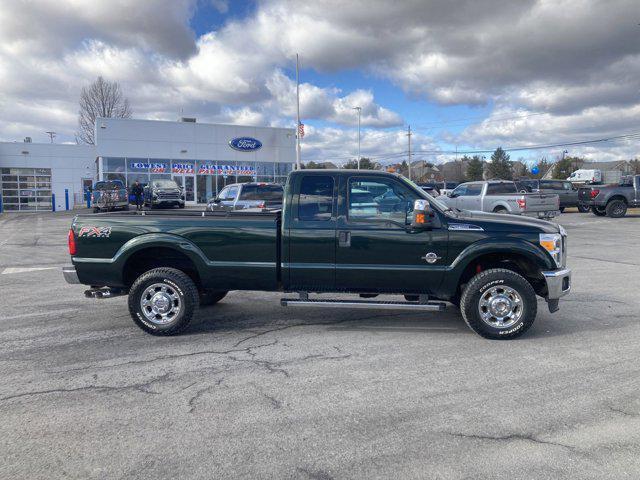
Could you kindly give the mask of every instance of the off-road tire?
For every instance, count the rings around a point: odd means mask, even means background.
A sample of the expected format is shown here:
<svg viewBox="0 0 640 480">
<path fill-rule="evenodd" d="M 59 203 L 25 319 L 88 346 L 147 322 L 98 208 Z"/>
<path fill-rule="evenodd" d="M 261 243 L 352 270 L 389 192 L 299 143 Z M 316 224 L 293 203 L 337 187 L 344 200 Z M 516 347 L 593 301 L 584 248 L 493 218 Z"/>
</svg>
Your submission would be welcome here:
<svg viewBox="0 0 640 480">
<path fill-rule="evenodd" d="M 591 207 L 585 204 L 578 204 L 577 208 L 580 213 L 588 213 L 591 209 Z"/>
<path fill-rule="evenodd" d="M 149 270 L 137 278 L 129 290 L 128 305 L 131 316 L 135 324 L 144 331 L 152 335 L 165 336 L 175 335 L 186 329 L 199 305 L 199 296 L 197 287 L 191 278 L 182 271 L 172 268 L 163 267 Z M 180 299 L 182 309 L 171 322 L 161 325 L 152 323 L 144 316 L 140 303 L 141 297 L 147 288 L 157 283 L 162 283 L 166 284 L 176 291 Z"/>
<path fill-rule="evenodd" d="M 607 205 L 605 211 L 606 215 L 612 218 L 620 218 L 625 216 L 627 211 L 627 205 L 624 201 L 620 200 L 611 200 Z"/>
<path fill-rule="evenodd" d="M 474 276 L 465 287 L 460 300 L 460 309 L 464 320 L 473 331 L 486 338 L 490 339 L 505 340 L 517 338 L 526 332 L 534 322 L 537 314 L 537 305 L 536 294 L 530 283 L 522 276 L 511 270 L 495 268 L 487 270 Z M 503 329 L 489 325 L 480 317 L 479 304 L 482 294 L 490 287 L 504 285 L 516 291 L 522 299 L 522 315 L 516 323 L 508 328 Z"/>
<path fill-rule="evenodd" d="M 592 207 L 592 213 L 597 216 L 603 217 L 606 216 L 606 212 L 605 208 L 601 207 L 594 207 L 596 206 Z"/>
<path fill-rule="evenodd" d="M 209 306 L 213 305 L 217 303 L 221 300 L 227 295 L 228 291 L 221 291 L 205 290 L 200 293 L 199 299 L 199 303 L 201 307 L 205 306 Z"/>
</svg>

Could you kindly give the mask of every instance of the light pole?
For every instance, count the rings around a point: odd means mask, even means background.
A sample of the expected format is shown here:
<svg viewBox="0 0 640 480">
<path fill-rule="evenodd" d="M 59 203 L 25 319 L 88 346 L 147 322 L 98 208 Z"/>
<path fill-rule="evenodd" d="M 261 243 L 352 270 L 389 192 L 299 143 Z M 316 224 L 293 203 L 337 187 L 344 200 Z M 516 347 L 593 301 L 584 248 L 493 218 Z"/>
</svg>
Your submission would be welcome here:
<svg viewBox="0 0 640 480">
<path fill-rule="evenodd" d="M 297 112 L 296 135 L 296 170 L 300 170 L 301 155 L 300 146 L 300 117 L 299 82 L 299 55 L 300 54 L 296 53 L 296 106 Z"/>
<path fill-rule="evenodd" d="M 361 140 L 360 135 L 361 115 L 361 106 L 357 106 L 352 109 L 357 110 L 358 114 L 358 150 L 357 167 L 358 171 L 360 168 L 360 159 L 361 161 L 360 150 Z"/>
</svg>

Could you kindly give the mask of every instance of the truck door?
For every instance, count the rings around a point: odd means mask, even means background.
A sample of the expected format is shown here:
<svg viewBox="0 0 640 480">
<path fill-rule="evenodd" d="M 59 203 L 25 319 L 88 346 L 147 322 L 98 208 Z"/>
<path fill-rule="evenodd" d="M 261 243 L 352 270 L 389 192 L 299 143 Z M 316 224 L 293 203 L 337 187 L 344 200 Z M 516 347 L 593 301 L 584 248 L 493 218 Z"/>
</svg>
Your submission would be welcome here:
<svg viewBox="0 0 640 480">
<path fill-rule="evenodd" d="M 284 246 L 284 261 L 289 273 L 289 290 L 322 291 L 335 289 L 336 210 L 337 206 L 336 196 L 337 184 L 335 175 L 311 173 L 294 177 L 294 184 L 289 186 L 297 194 L 293 195 L 289 212 L 288 236 Z"/>
<path fill-rule="evenodd" d="M 457 200 L 456 207 L 462 210 L 479 211 L 483 210 L 481 193 L 483 185 L 481 184 L 467 183 L 469 184 L 462 185 L 465 187 L 460 191 L 459 196 L 455 199 Z"/>
<path fill-rule="evenodd" d="M 435 228 L 431 231 L 413 232 L 406 227 L 411 218 L 414 201 L 421 197 L 399 179 L 355 174 L 341 177 L 340 198 L 346 200 L 341 203 L 337 223 L 336 272 L 336 288 L 358 292 L 429 293 L 436 289 L 442 280 L 447 253 L 448 232 L 444 229 Z"/>
</svg>

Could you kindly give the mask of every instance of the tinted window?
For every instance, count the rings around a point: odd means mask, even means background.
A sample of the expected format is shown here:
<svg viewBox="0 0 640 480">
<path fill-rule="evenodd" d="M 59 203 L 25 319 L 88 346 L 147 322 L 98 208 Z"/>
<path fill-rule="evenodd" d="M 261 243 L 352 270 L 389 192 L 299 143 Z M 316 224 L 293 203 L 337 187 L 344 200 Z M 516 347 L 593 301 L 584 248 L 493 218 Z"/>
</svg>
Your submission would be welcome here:
<svg viewBox="0 0 640 480">
<path fill-rule="evenodd" d="M 283 187 L 279 185 L 261 185 L 249 184 L 243 186 L 240 196 L 240 200 L 282 200 L 283 194 Z"/>
<path fill-rule="evenodd" d="M 301 221 L 327 221 L 331 219 L 333 214 L 333 199 L 334 181 L 332 176 L 303 176 L 300 189 L 298 211 L 298 219 Z"/>
<path fill-rule="evenodd" d="M 354 177 L 349 180 L 348 202 L 349 206 L 348 215 L 350 220 L 366 220 L 389 221 L 405 224 L 408 217 L 408 213 L 412 211 L 414 202 L 418 197 L 404 185 L 392 179 L 379 179 L 360 177 Z"/>
<path fill-rule="evenodd" d="M 515 183 L 510 183 L 506 182 L 504 183 L 497 183 L 489 184 L 487 188 L 487 195 L 497 195 L 506 194 L 517 193 L 517 188 Z"/>
<path fill-rule="evenodd" d="M 541 181 L 540 184 L 540 188 L 544 189 L 553 190 L 562 190 L 564 189 L 563 184 L 563 182 L 546 181 Z"/>
</svg>

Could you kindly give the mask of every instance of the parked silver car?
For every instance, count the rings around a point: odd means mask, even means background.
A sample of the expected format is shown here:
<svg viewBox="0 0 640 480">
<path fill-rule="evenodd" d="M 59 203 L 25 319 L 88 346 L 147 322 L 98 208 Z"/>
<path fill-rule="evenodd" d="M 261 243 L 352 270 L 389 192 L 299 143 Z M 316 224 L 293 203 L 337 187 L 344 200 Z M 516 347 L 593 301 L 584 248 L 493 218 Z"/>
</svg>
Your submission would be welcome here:
<svg viewBox="0 0 640 480">
<path fill-rule="evenodd" d="M 251 209 L 278 209 L 282 208 L 284 189 L 282 185 L 275 183 L 266 183 L 252 182 L 250 183 L 241 183 L 228 185 L 213 199 L 208 202 L 207 210 L 212 211 L 231 211 Z"/>
<path fill-rule="evenodd" d="M 524 215 L 542 218 L 551 218 L 560 214 L 559 207 L 559 196 L 554 194 L 532 193 L 520 193 L 515 183 L 511 181 L 494 180 L 463 183 L 456 187 L 449 195 L 440 197 L 448 206 L 462 210 Z"/>
</svg>

